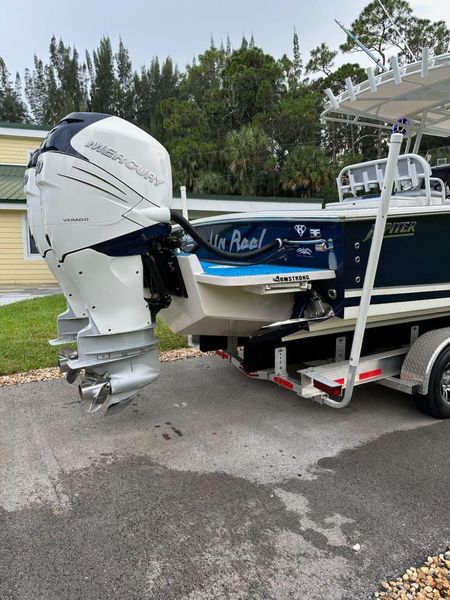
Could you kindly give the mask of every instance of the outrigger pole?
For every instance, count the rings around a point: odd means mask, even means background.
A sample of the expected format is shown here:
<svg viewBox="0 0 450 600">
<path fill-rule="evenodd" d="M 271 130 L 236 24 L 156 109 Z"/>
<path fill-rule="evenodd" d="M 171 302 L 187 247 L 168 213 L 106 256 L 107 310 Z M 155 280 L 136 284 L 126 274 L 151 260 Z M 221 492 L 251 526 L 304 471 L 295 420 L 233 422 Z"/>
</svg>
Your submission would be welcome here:
<svg viewBox="0 0 450 600">
<path fill-rule="evenodd" d="M 363 51 L 377 64 L 381 70 L 385 72 L 389 69 L 378 59 L 375 56 L 358 38 L 358 37 L 349 30 L 342 25 L 336 18 L 335 21 L 338 25 L 361 49 Z"/>
<path fill-rule="evenodd" d="M 405 45 L 405 46 L 414 62 L 417 60 L 406 40 L 402 35 L 399 29 L 380 0 L 378 0 L 378 2 L 385 14 L 392 26 L 395 30 L 398 35 Z"/>
</svg>

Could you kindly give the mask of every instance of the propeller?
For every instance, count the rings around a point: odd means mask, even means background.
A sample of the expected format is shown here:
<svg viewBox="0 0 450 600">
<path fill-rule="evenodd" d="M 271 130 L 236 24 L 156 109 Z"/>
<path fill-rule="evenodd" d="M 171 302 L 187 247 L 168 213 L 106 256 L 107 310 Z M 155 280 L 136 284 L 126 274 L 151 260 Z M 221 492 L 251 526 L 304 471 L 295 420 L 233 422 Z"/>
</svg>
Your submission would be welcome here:
<svg viewBox="0 0 450 600">
<path fill-rule="evenodd" d="M 102 378 L 90 376 L 88 375 L 79 386 L 79 393 L 82 400 L 90 402 L 88 412 L 93 413 L 100 409 L 106 400 L 111 390 L 110 381 Z"/>
</svg>

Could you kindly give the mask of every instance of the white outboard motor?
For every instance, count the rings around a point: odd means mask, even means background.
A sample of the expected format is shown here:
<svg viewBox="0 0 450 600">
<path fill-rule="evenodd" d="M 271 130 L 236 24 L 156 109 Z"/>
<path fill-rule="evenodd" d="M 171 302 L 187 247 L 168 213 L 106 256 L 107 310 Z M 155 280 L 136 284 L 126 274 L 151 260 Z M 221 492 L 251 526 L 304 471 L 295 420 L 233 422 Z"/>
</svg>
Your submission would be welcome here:
<svg viewBox="0 0 450 600">
<path fill-rule="evenodd" d="M 80 390 L 82 398 L 90 401 L 90 411 L 95 411 L 104 403 L 109 409 L 122 407 L 145 385 L 155 380 L 159 374 L 159 353 L 154 332 L 156 310 L 170 302 L 170 294 L 166 293 L 161 305 L 161 286 L 145 295 L 144 288 L 152 287 L 151 282 L 161 278 L 157 268 L 153 269 L 160 242 L 170 237 L 170 206 L 172 199 L 172 181 L 169 155 L 159 142 L 135 126 L 117 117 L 94 113 L 72 113 L 60 121 L 47 137 L 40 149 L 35 168 L 30 166 L 26 188 L 28 208 L 34 236 L 40 251 L 61 286 L 69 305 L 67 319 L 60 315 L 59 340 L 69 339 L 64 333 L 75 332 L 78 352 L 68 351 L 62 354 L 60 368 L 68 372 L 67 379 L 72 383 L 82 371 Z M 68 324 L 66 330 L 62 324 L 66 320 Z"/>
</svg>

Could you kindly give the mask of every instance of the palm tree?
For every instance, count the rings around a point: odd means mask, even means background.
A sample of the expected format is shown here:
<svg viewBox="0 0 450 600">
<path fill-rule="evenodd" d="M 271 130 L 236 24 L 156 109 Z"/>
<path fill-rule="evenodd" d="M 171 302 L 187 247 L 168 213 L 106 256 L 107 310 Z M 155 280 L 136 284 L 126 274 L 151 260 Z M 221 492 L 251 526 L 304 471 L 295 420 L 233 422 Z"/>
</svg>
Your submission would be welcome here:
<svg viewBox="0 0 450 600">
<path fill-rule="evenodd" d="M 281 182 L 283 190 L 293 193 L 301 192 L 309 197 L 312 192 L 318 193 L 329 183 L 330 177 L 330 168 L 329 161 L 320 147 L 309 145 L 303 145 L 297 147 L 294 151 L 289 154 L 281 171 Z"/>
<path fill-rule="evenodd" d="M 224 156 L 228 166 L 233 174 L 237 176 L 239 183 L 239 190 L 242 195 L 255 195 L 256 189 L 258 172 L 264 167 L 264 163 L 271 157 L 270 144 L 270 139 L 260 127 L 252 126 L 244 126 L 237 130 L 231 131 L 226 135 Z"/>
<path fill-rule="evenodd" d="M 212 171 L 206 171 L 199 173 L 195 181 L 194 188 L 195 192 L 207 194 L 229 194 L 231 190 L 229 183 L 222 174 Z"/>
</svg>

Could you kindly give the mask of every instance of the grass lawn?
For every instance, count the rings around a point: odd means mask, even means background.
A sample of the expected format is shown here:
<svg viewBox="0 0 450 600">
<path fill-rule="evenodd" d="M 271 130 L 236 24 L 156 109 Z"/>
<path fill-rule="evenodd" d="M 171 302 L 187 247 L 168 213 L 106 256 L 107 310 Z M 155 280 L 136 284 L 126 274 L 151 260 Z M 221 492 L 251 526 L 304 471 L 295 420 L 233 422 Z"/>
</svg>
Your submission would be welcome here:
<svg viewBox="0 0 450 600">
<path fill-rule="evenodd" d="M 0 375 L 4 375 L 57 365 L 58 348 L 52 347 L 48 344 L 48 339 L 56 338 L 56 316 L 66 309 L 66 303 L 63 295 L 55 295 L 23 301 L 0 307 Z M 159 321 L 156 331 L 159 338 L 161 351 L 181 348 L 187 346 L 187 338 L 173 333 L 163 322 Z"/>
</svg>

